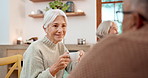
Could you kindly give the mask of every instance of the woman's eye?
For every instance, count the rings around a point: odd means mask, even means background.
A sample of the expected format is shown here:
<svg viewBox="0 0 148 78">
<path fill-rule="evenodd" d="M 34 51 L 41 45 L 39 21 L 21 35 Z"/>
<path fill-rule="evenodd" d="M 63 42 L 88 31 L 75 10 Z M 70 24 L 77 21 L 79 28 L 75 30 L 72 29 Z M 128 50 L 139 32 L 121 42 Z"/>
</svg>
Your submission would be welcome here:
<svg viewBox="0 0 148 78">
<path fill-rule="evenodd" d="M 62 25 L 62 27 L 66 27 L 66 25 Z"/>
<path fill-rule="evenodd" d="M 58 27 L 58 25 L 53 25 L 53 27 Z"/>
</svg>

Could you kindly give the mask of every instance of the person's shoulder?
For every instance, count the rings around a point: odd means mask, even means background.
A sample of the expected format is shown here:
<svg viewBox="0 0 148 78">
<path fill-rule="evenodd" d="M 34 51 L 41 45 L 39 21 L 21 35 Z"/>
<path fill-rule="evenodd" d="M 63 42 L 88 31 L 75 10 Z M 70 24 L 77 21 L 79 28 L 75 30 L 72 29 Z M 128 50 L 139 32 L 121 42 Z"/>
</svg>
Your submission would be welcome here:
<svg viewBox="0 0 148 78">
<path fill-rule="evenodd" d="M 40 43 L 41 45 L 41 42 L 37 40 L 37 41 L 32 42 L 29 46 L 30 47 L 37 47 Z"/>
<path fill-rule="evenodd" d="M 118 48 L 117 47 L 121 46 L 122 43 L 126 43 L 126 42 L 128 39 L 122 35 L 112 35 L 108 36 L 106 38 L 102 39 L 97 43 L 94 45 L 94 49 L 104 50 L 107 49 L 109 50 L 110 48 L 114 47 Z"/>
<path fill-rule="evenodd" d="M 119 35 L 112 35 L 108 36 L 100 40 L 97 44 L 102 44 L 100 45 L 105 44 L 113 43 L 117 42 L 122 41 L 123 38 Z"/>
<path fill-rule="evenodd" d="M 39 46 L 41 46 L 41 42 L 37 40 L 37 41 L 31 43 L 27 49 L 24 54 L 24 55 L 28 54 L 26 55 L 30 54 L 28 55 L 34 55 L 39 53 L 39 48 L 40 50 Z"/>
<path fill-rule="evenodd" d="M 43 45 L 43 43 L 39 40 L 32 42 L 27 49 L 28 50 L 38 50 L 41 45 Z"/>
</svg>

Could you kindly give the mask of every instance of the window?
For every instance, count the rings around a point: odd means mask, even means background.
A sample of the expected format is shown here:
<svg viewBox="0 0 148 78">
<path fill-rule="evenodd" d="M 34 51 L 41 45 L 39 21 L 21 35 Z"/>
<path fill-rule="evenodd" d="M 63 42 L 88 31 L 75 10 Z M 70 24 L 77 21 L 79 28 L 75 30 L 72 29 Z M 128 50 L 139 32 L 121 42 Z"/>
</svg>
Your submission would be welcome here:
<svg viewBox="0 0 148 78">
<path fill-rule="evenodd" d="M 109 2 L 120 1 L 124 1 L 122 0 L 102 0 L 102 2 Z"/>
<path fill-rule="evenodd" d="M 118 20 L 119 16 L 117 19 L 117 15 L 116 12 L 118 11 L 122 11 L 122 8 L 123 0 L 99 0 L 95 1 L 97 2 L 97 28 L 99 24 L 103 21 L 111 20 L 112 21 L 116 22 L 118 26 L 118 32 L 121 33 L 122 32 L 122 28 L 121 30 L 122 26 L 121 22 L 118 22 Z"/>
</svg>

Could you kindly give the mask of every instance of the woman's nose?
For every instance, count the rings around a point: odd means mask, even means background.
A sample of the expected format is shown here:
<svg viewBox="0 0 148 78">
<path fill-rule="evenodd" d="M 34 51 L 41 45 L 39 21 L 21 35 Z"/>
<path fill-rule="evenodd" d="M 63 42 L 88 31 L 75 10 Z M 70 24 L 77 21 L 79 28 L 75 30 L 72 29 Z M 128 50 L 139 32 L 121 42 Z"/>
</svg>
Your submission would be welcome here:
<svg viewBox="0 0 148 78">
<path fill-rule="evenodd" d="M 60 32 L 64 30 L 63 29 L 62 27 L 58 27 L 58 29 L 56 29 Z"/>
</svg>

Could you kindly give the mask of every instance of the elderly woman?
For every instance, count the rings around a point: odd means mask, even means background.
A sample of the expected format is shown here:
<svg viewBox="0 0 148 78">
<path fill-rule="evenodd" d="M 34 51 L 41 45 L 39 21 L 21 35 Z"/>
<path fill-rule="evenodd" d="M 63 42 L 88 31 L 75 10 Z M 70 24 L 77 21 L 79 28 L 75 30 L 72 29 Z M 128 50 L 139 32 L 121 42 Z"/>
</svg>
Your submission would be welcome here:
<svg viewBox="0 0 148 78">
<path fill-rule="evenodd" d="M 64 12 L 58 9 L 54 9 L 56 10 L 50 10 L 45 13 L 44 19 L 44 23 L 43 28 L 45 31 L 47 35 L 42 39 L 35 42 L 30 45 L 24 54 L 23 63 L 23 67 L 21 73 L 21 78 L 62 78 L 65 68 L 69 73 L 71 70 L 73 65 L 71 63 L 70 56 L 69 56 L 67 48 L 61 42 L 64 37 L 66 33 L 67 25 L 67 18 Z M 83 52 L 79 53 L 82 54 L 82 53 Z"/>
<path fill-rule="evenodd" d="M 106 36 L 110 34 L 118 34 L 117 27 L 116 23 L 111 21 L 105 21 L 101 23 L 98 28 L 96 34 L 99 39 L 101 39 Z"/>
</svg>

